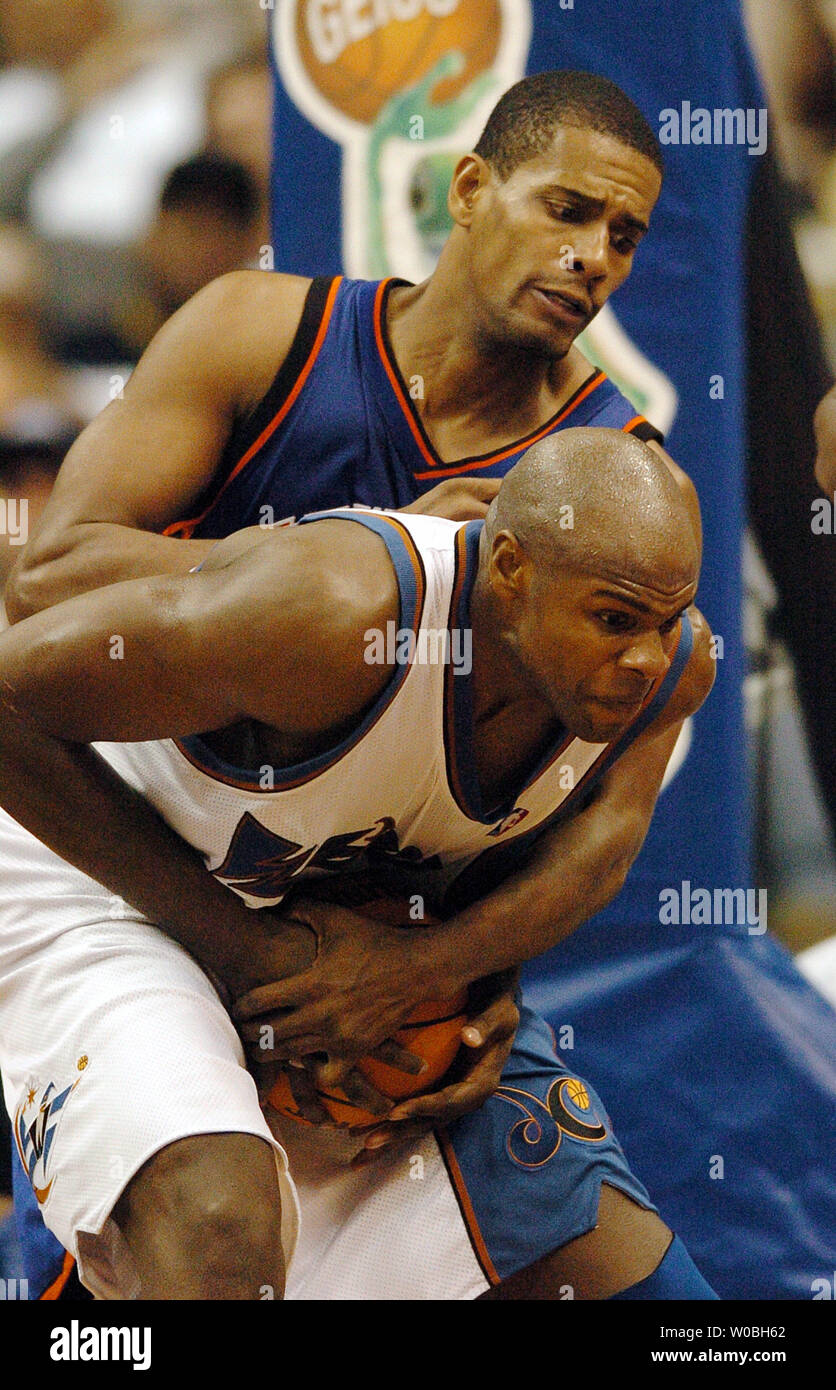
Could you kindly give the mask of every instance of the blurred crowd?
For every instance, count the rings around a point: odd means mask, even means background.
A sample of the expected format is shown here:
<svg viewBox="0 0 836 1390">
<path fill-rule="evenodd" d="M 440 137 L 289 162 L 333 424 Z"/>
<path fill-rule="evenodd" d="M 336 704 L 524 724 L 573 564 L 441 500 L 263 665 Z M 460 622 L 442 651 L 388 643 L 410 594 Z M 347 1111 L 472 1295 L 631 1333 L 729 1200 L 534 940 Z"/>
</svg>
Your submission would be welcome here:
<svg viewBox="0 0 836 1390">
<path fill-rule="evenodd" d="M 798 255 L 832 371 L 836 376 L 836 0 L 743 0 L 748 29 L 767 94 L 770 111 L 770 143 L 776 150 L 787 196 Z M 794 688 L 793 667 L 781 640 L 767 637 L 766 675 L 749 677 L 761 715 L 757 776 L 761 872 L 771 888 L 770 926 L 796 952 L 836 933 L 836 865 L 831 828 L 810 769 L 800 707 Z M 767 609 L 775 606 L 768 579 L 761 573 L 749 577 Z M 785 340 L 773 346 L 777 353 L 793 353 L 794 325 L 787 323 Z"/>
<path fill-rule="evenodd" d="M 218 274 L 259 263 L 269 239 L 270 77 L 266 51 L 266 14 L 256 0 L 32 0 L 0 0 L 0 499 L 26 499 L 29 530 L 46 498 L 57 466 L 73 437 L 122 384 L 156 330 L 189 297 Z M 8 518 L 0 537 L 0 592 L 21 538 Z"/>
<path fill-rule="evenodd" d="M 792 200 L 796 239 L 800 258 L 822 325 L 832 363 L 836 366 L 836 0 L 782 0 L 779 7 L 771 0 L 746 0 L 747 21 L 767 90 L 780 161 Z"/>
</svg>

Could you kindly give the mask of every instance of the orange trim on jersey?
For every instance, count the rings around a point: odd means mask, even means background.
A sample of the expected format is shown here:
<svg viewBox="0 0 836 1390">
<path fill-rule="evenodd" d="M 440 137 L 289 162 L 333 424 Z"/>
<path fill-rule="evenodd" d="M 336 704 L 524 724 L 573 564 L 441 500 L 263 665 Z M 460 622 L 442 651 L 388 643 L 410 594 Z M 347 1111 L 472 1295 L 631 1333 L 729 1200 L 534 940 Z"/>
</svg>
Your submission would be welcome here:
<svg viewBox="0 0 836 1390">
<path fill-rule="evenodd" d="M 59 1299 L 68 1281 L 76 1262 L 74 1258 L 69 1252 L 65 1252 L 63 1264 L 61 1272 L 40 1297 L 40 1301 L 55 1301 Z"/>
<path fill-rule="evenodd" d="M 413 475 L 418 481 L 455 476 L 491 466 L 531 446 L 549 434 L 576 409 L 576 407 L 606 380 L 604 372 L 599 372 L 577 396 L 572 400 L 571 404 L 537 432 L 514 445 L 494 455 L 462 465 L 448 468 L 435 466 L 431 472 L 417 473 Z"/>
<path fill-rule="evenodd" d="M 631 418 L 625 425 L 621 427 L 622 432 L 631 432 L 638 424 L 645 423 L 649 423 L 644 415 L 638 414 Z"/>
<path fill-rule="evenodd" d="M 548 434 L 575 409 L 577 405 L 606 379 L 604 372 L 599 372 L 572 401 L 565 411 L 559 414 L 543 427 L 509 447 L 493 455 L 464 464 L 445 468 L 430 451 L 415 416 L 404 395 L 400 381 L 390 360 L 383 337 L 382 318 L 382 301 L 393 276 L 379 284 L 375 299 L 373 318 L 377 350 L 403 414 L 422 456 L 432 471 L 413 474 L 416 480 L 423 481 L 428 479 L 448 477 L 491 466 L 530 446 Z"/>
<path fill-rule="evenodd" d="M 422 456 L 431 467 L 435 467 L 435 460 L 429 451 L 413 414 L 408 405 L 397 376 L 392 366 L 383 340 L 381 307 L 384 294 L 393 277 L 380 282 L 375 298 L 373 317 L 376 344 L 379 355 L 399 404 Z M 416 474 L 416 477 L 424 476 Z"/>
<path fill-rule="evenodd" d="M 451 1144 L 445 1131 L 437 1128 L 435 1135 L 443 1156 L 455 1193 L 462 1216 L 475 1253 L 485 1276 L 493 1287 L 499 1285 L 501 1280 L 490 1257 L 475 1214 L 466 1185 Z"/>
<path fill-rule="evenodd" d="M 213 499 L 199 516 L 191 520 L 174 523 L 163 531 L 164 535 L 177 535 L 183 538 L 189 538 L 195 529 L 213 509 L 227 488 L 259 451 L 286 417 L 303 389 L 322 347 L 329 325 L 337 293 L 343 276 L 336 276 L 329 291 L 318 331 L 309 355 L 293 387 L 278 412 L 234 467 Z"/>
</svg>

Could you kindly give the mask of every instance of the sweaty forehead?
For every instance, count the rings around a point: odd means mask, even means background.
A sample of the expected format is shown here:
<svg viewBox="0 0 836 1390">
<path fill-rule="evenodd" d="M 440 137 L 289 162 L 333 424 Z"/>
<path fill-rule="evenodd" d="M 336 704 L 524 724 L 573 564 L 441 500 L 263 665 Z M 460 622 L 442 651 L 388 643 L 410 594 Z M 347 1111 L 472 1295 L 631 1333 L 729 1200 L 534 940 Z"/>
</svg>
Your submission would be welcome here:
<svg viewBox="0 0 836 1390">
<path fill-rule="evenodd" d="M 604 589 L 648 603 L 664 603 L 677 598 L 685 599 L 695 590 L 699 572 L 698 556 L 692 534 L 677 530 L 657 538 L 654 545 L 634 535 L 621 540 L 611 536 L 602 544 L 588 550 L 583 546 L 573 560 L 583 588 L 587 592 Z"/>
<path fill-rule="evenodd" d="M 573 587 L 580 587 L 586 592 L 603 585 L 621 587 L 627 592 L 661 601 L 695 587 L 699 573 L 699 554 L 690 519 L 684 508 L 669 505 L 662 497 L 652 506 L 643 498 L 638 498 L 632 509 L 625 498 L 618 507 L 612 499 L 600 504 L 579 502 L 574 511 L 573 528 L 561 537 L 558 566 L 565 565 L 575 576 Z"/>
<path fill-rule="evenodd" d="M 611 136 L 591 129 L 562 124 L 557 126 L 549 148 L 521 163 L 511 175 L 509 181 L 523 182 L 532 187 L 555 185 L 572 188 L 593 198 L 604 198 L 616 188 L 630 191 L 652 206 L 658 196 L 661 185 L 661 174 L 645 155 Z"/>
</svg>

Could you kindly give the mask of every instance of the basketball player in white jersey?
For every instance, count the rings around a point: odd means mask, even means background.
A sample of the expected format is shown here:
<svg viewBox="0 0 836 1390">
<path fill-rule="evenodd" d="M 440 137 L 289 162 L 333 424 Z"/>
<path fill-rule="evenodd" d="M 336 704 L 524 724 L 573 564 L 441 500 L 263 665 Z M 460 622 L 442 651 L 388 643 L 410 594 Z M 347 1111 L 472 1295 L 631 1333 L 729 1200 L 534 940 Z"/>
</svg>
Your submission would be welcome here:
<svg viewBox="0 0 836 1390">
<path fill-rule="evenodd" d="M 539 836 L 620 757 L 662 772 L 682 722 L 704 699 L 714 678 L 707 626 L 694 608 L 699 552 L 687 508 L 665 465 L 642 443 L 616 431 L 577 430 L 540 442 L 509 475 L 483 524 L 362 511 L 322 514 L 293 529 L 245 531 L 219 544 L 197 575 L 126 582 L 77 598 L 23 622 L 0 639 L 0 795 L 9 812 L 54 851 L 139 909 L 151 908 L 169 934 L 234 990 L 247 980 L 250 941 L 263 927 L 245 910 L 223 924 L 202 922 L 207 870 L 252 906 L 277 908 L 292 887 L 329 875 L 380 874 L 388 891 L 418 892 L 445 920 L 451 953 L 477 917 L 467 904 L 490 876 L 520 881 L 533 860 L 541 893 L 547 880 L 537 856 Z M 291 1122 L 280 1130 L 294 1165 L 263 1119 L 237 1037 L 217 995 L 191 957 L 133 913 L 114 921 L 104 889 L 68 899 L 64 864 L 4 816 L 0 856 L 5 883 L 46 895 L 24 909 L 0 903 L 4 1083 L 23 1160 L 51 1230 L 78 1256 L 88 1286 L 106 1296 L 257 1298 L 266 1286 L 280 1294 L 297 1237 L 296 1176 L 303 1216 L 301 1245 L 289 1269 L 288 1297 L 474 1297 L 496 1284 L 505 1295 L 558 1297 L 569 1282 L 578 1297 L 712 1297 L 625 1163 L 598 1097 L 560 1063 L 539 1022 L 527 1012 L 499 1091 L 485 1107 L 422 1147 L 423 1181 L 406 1183 L 395 1154 L 348 1174 L 318 1135 L 303 1141 Z M 368 659 L 371 637 L 397 633 L 470 632 L 473 666 Z M 306 968 L 315 944 L 291 917 L 275 929 L 274 978 Z M 496 930 L 480 966 L 488 972 L 520 963 L 515 934 Z M 383 1042 L 401 1019 L 377 1018 L 369 1001 L 370 1043 Z M 456 971 L 447 980 L 427 972 L 426 998 L 445 994 Z M 84 744 L 116 739 L 103 760 Z M 558 525 L 570 505 L 573 527 Z"/>
<path fill-rule="evenodd" d="M 483 515 L 501 476 L 540 434 L 576 423 L 621 427 L 659 448 L 660 435 L 574 346 L 576 337 L 627 278 L 659 193 L 662 161 L 656 136 L 626 95 L 596 74 L 553 73 L 526 78 L 501 99 L 475 152 L 460 162 L 449 193 L 455 226 L 434 273 L 422 286 L 372 285 L 249 272 L 221 278 L 197 296 L 158 335 L 117 400 L 86 429 L 64 464 L 43 520 L 12 577 L 5 598 L 12 622 L 78 592 L 120 579 L 186 571 L 202 559 L 214 539 L 260 520 L 352 503 L 426 510 L 460 519 Z M 464 969 L 479 963 L 498 914 L 512 922 L 532 956 L 610 902 L 643 835 L 657 786 L 654 767 L 643 763 L 623 775 L 619 762 L 576 827 L 555 830 L 568 868 L 547 893 L 531 890 L 524 913 L 490 898 L 457 954 Z M 409 958 L 397 939 L 321 905 L 314 912 L 322 949 L 296 1007 L 332 1058 L 332 1078 L 348 1082 L 347 1069 L 366 1049 L 366 994 L 372 993 L 395 1010 L 413 1005 L 426 968 L 449 970 L 449 959 Z M 479 1020 L 496 1060 L 513 1005 L 499 998 Z M 455 1101 L 487 1095 L 496 1083 L 485 1052 Z M 266 982 L 274 944 L 253 941 L 250 983 Z M 669 458 L 698 528 L 699 510 L 693 486 Z M 204 888 L 202 918 L 230 913 Z M 398 383 L 418 375 L 424 384 L 418 401 Z M 366 991 L 345 988 L 349 979 L 364 979 Z M 571 852 L 575 836 L 585 844 L 583 857 Z M 425 1100 L 412 1102 L 412 1113 L 428 1113 Z"/>
</svg>

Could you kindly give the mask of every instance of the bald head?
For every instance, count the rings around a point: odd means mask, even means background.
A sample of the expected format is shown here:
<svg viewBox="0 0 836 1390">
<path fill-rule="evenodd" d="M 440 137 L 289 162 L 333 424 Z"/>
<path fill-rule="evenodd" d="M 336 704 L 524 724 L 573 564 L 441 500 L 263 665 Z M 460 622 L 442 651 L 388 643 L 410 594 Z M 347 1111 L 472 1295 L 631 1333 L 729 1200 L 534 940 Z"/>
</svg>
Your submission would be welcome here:
<svg viewBox="0 0 836 1390">
<path fill-rule="evenodd" d="M 612 576 L 662 589 L 676 588 L 691 571 L 695 577 L 699 562 L 697 543 L 687 508 L 678 486 L 664 461 L 642 441 L 615 429 L 579 428 L 558 432 L 536 443 L 506 476 L 487 517 L 486 530 L 489 543 L 502 531 L 512 532 L 538 568 L 550 572 L 567 569 Z"/>
</svg>

